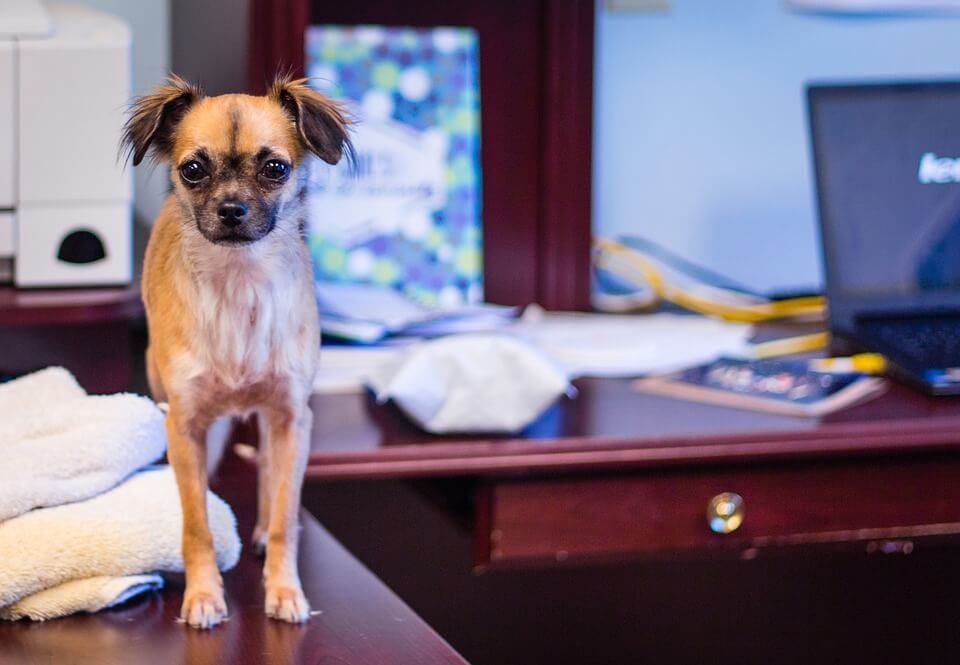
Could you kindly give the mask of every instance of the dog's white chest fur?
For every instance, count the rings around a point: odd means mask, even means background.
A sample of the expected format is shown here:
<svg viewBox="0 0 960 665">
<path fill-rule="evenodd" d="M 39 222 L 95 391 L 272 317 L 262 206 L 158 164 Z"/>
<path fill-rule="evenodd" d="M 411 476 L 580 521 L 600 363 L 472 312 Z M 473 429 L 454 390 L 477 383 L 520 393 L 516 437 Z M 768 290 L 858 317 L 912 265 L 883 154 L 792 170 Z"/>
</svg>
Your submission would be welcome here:
<svg viewBox="0 0 960 665">
<path fill-rule="evenodd" d="M 274 251 L 268 242 L 261 247 L 254 246 L 240 250 L 205 246 L 202 253 L 193 257 L 194 272 L 191 280 L 197 318 L 190 351 L 193 375 L 213 376 L 227 388 L 241 388 L 274 375 L 295 371 L 303 356 L 302 339 L 297 333 L 302 326 L 298 294 L 300 261 L 294 261 L 282 251 Z"/>
</svg>

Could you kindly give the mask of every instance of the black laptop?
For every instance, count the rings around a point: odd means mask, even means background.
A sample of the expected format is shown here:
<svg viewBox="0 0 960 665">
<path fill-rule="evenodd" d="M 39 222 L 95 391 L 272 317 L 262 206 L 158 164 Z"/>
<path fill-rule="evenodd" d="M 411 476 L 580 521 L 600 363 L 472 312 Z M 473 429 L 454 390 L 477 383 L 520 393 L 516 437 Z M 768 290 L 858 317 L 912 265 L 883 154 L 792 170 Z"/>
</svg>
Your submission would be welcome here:
<svg viewBox="0 0 960 665">
<path fill-rule="evenodd" d="M 858 349 L 879 352 L 889 359 L 893 373 L 933 394 L 960 394 L 960 81 L 952 82 L 809 86 L 808 99 L 831 330 L 835 336 L 853 343 Z"/>
</svg>

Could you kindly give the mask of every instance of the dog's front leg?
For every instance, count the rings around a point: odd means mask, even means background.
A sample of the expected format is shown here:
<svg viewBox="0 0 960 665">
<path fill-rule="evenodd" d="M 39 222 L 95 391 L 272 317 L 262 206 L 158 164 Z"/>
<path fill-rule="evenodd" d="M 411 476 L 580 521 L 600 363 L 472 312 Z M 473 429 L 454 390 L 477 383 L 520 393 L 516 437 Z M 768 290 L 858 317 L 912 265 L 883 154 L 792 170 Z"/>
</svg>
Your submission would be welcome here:
<svg viewBox="0 0 960 665">
<path fill-rule="evenodd" d="M 265 611 L 271 617 L 294 623 L 306 621 L 309 616 L 309 605 L 302 591 L 297 568 L 299 503 L 309 446 L 309 435 L 312 422 L 312 415 L 307 404 L 298 408 L 272 409 L 266 412 L 266 430 L 270 439 L 268 447 L 270 458 L 269 472 L 272 495 L 264 571 L 265 593 Z"/>
<path fill-rule="evenodd" d="M 259 439 L 257 456 L 258 472 L 257 486 L 258 490 L 257 509 L 257 518 L 251 541 L 255 552 L 259 555 L 264 555 L 266 548 L 270 518 L 271 495 L 272 493 L 270 467 L 271 462 L 269 449 L 270 433 L 262 415 L 258 420 Z"/>
<path fill-rule="evenodd" d="M 222 579 L 218 568 L 208 521 L 206 499 L 207 485 L 205 441 L 207 428 L 192 427 L 179 420 L 180 412 L 173 404 L 166 420 L 169 460 L 174 470 L 180 496 L 183 515 L 182 548 L 186 579 L 186 585 L 180 618 L 195 628 L 210 628 L 221 622 L 227 616 Z"/>
</svg>

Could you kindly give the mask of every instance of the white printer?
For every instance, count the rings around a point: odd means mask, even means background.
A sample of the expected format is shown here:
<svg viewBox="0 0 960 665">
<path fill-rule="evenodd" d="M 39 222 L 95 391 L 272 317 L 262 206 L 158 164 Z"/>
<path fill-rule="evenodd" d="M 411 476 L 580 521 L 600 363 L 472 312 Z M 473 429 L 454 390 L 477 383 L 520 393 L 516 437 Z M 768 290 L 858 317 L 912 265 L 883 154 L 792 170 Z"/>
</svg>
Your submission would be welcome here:
<svg viewBox="0 0 960 665">
<path fill-rule="evenodd" d="M 128 284 L 132 279 L 132 178 L 118 154 L 118 145 L 131 92 L 131 34 L 127 25 L 115 17 L 78 6 L 40 4 L 39 0 L 0 0 L 0 281 L 23 287 L 48 287 Z"/>
</svg>

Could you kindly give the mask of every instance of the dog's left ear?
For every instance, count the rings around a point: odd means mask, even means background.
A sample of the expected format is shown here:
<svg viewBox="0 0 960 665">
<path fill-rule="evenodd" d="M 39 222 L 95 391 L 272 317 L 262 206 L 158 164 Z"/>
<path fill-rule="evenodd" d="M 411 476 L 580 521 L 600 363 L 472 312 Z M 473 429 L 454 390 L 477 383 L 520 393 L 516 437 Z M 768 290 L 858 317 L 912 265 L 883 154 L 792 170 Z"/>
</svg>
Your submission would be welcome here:
<svg viewBox="0 0 960 665">
<path fill-rule="evenodd" d="M 348 133 L 348 128 L 352 121 L 341 106 L 308 86 L 308 79 L 292 80 L 288 77 L 280 77 L 272 85 L 268 96 L 280 104 L 295 123 L 301 141 L 307 149 L 329 164 L 337 164 L 345 154 L 351 163 L 354 157 L 353 146 Z"/>
</svg>

